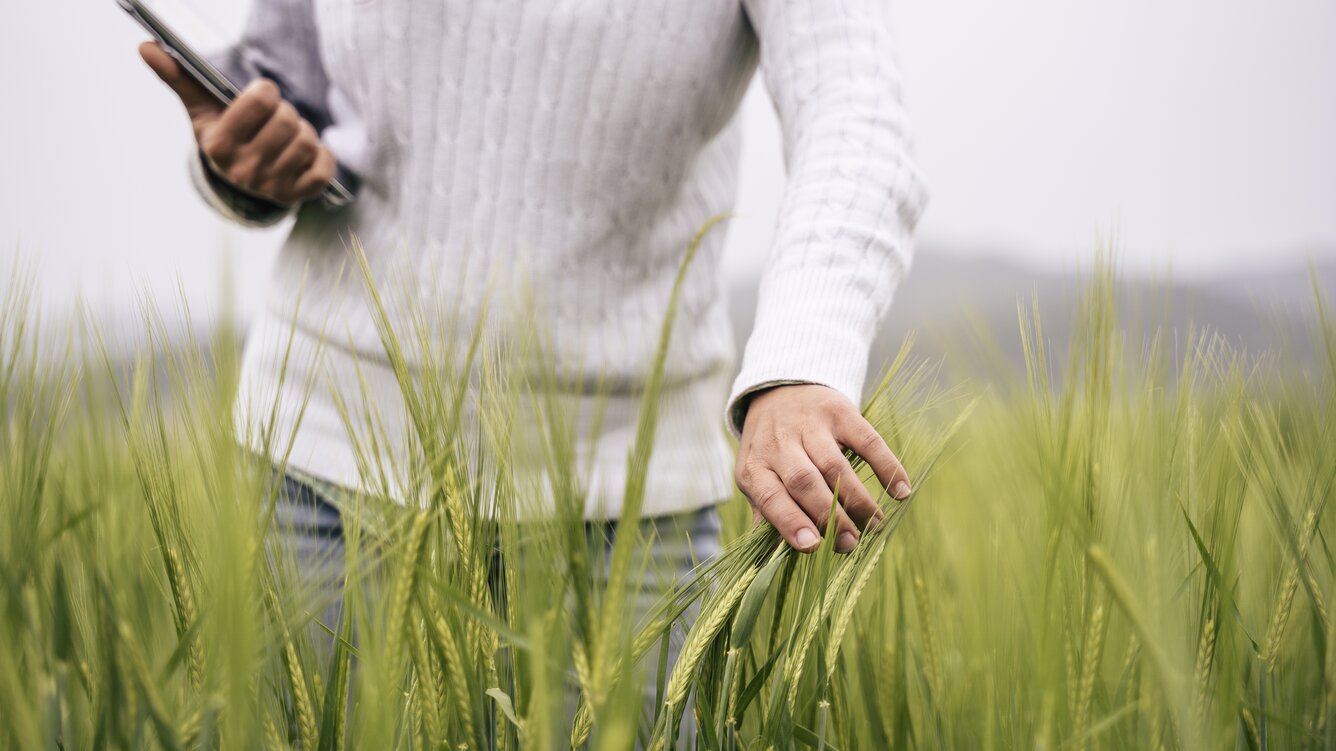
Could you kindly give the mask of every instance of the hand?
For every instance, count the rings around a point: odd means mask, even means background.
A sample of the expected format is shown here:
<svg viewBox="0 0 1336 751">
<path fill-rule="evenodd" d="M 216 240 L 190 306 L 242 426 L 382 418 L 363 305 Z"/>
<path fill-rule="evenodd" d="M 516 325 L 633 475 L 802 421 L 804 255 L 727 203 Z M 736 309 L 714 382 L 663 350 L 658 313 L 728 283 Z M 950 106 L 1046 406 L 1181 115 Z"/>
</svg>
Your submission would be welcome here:
<svg viewBox="0 0 1336 751">
<path fill-rule="evenodd" d="M 319 196 L 334 177 L 336 161 L 331 152 L 321 144 L 314 127 L 300 116 L 292 105 L 282 100 L 277 85 L 263 78 L 250 85 L 230 105 L 224 106 L 191 76 L 156 42 L 146 42 L 138 49 L 146 63 L 178 96 L 185 107 L 202 153 L 215 174 L 236 188 L 284 207 L 289 207 Z"/>
<path fill-rule="evenodd" d="M 880 522 L 883 514 L 843 453 L 846 447 L 867 462 L 883 486 L 897 499 L 906 499 L 911 491 L 905 469 L 870 423 L 863 418 L 854 404 L 836 390 L 820 385 L 801 384 L 775 387 L 753 396 L 746 415 L 735 471 L 736 482 L 753 506 L 754 517 L 767 519 L 790 545 L 801 552 L 811 552 L 820 545 L 837 482 L 840 496 L 835 511 L 837 528 L 836 551 L 847 554 L 855 548 L 863 530 Z"/>
</svg>

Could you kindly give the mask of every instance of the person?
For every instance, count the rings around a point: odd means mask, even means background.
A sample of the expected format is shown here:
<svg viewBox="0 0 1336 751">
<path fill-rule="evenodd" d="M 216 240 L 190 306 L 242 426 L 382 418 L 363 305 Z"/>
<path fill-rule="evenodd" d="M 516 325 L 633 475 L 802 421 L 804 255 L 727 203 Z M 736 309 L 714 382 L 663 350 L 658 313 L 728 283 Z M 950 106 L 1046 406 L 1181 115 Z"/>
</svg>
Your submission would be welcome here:
<svg viewBox="0 0 1336 751">
<path fill-rule="evenodd" d="M 723 235 L 707 232 L 685 276 L 660 398 L 662 406 L 643 513 L 668 549 L 689 533 L 696 552 L 718 550 L 717 504 L 731 496 L 734 481 L 762 518 L 799 551 L 815 550 L 828 521 L 838 525 L 836 550 L 851 551 L 879 508 L 846 459 L 845 448 L 865 459 L 890 495 L 909 495 L 907 471 L 858 410 L 871 340 L 911 262 L 913 232 L 927 195 L 910 153 L 910 137 L 886 0 L 587 0 L 570 2 L 353 0 L 256 0 L 240 44 L 219 60 L 229 74 L 254 81 L 226 108 L 212 99 L 157 45 L 145 43 L 142 58 L 182 100 L 199 144 L 191 168 L 204 199 L 229 218 L 254 227 L 296 218 L 276 264 L 269 299 L 252 324 L 243 359 L 237 408 L 243 419 L 276 399 L 278 428 L 293 435 L 287 466 L 300 486 L 326 489 L 366 487 L 340 407 L 358 415 L 369 405 L 392 427 L 403 421 L 403 399 L 357 275 L 344 272 L 355 235 L 376 275 L 419 281 L 383 289 L 389 307 L 450 299 L 465 325 L 480 319 L 496 270 L 522 270 L 533 281 L 535 317 L 547 323 L 558 380 L 570 387 L 580 432 L 590 524 L 617 520 L 640 401 L 682 256 L 701 226 L 733 207 L 738 180 L 740 100 L 759 66 L 778 114 L 788 175 L 773 248 L 762 280 L 753 331 L 733 382 L 734 343 L 719 274 Z M 361 178 L 355 203 L 332 211 L 317 200 L 339 163 Z M 337 502 L 320 509 L 321 535 L 337 527 Z M 320 377 L 310 378 L 305 365 L 323 345 Z M 735 456 L 724 429 L 741 440 Z M 841 496 L 829 521 L 835 486 Z"/>
</svg>

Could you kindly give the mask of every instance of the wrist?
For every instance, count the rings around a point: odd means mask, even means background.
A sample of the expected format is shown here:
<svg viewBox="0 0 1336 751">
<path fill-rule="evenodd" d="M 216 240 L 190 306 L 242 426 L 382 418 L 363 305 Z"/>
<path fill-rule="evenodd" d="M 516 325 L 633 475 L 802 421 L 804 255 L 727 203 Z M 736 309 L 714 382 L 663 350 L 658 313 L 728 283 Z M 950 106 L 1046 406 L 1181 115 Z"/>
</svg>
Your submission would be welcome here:
<svg viewBox="0 0 1336 751">
<path fill-rule="evenodd" d="M 291 213 L 290 209 L 259 197 L 254 197 L 234 186 L 214 171 L 202 153 L 197 150 L 190 155 L 188 168 L 191 181 L 199 195 L 207 204 L 224 217 L 245 226 L 258 228 L 271 226 L 281 221 Z"/>
<path fill-rule="evenodd" d="M 739 416 L 739 427 L 745 429 L 748 418 L 755 412 L 764 412 L 776 403 L 795 393 L 799 390 L 806 390 L 817 389 L 823 391 L 833 390 L 823 385 L 805 381 L 784 381 L 764 384 L 749 392 L 741 398 L 735 407 Z"/>
</svg>

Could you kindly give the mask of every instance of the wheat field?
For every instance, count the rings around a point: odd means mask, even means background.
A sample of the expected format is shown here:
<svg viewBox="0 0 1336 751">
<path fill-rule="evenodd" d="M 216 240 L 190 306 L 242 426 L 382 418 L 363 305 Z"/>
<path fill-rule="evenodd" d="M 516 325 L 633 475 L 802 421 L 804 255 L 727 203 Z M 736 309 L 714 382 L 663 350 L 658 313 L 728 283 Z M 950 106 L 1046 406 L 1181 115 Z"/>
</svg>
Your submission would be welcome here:
<svg viewBox="0 0 1336 751">
<path fill-rule="evenodd" d="M 145 309 L 149 348 L 132 364 L 110 358 L 94 325 L 78 326 L 63 343 L 36 334 L 31 276 L 14 274 L 0 321 L 0 745 L 8 748 L 603 749 L 696 747 L 714 749 L 1279 749 L 1336 747 L 1336 559 L 1332 545 L 1336 467 L 1336 327 L 1318 290 L 1312 340 L 1244 354 L 1206 331 L 1168 332 L 1129 342 L 1113 297 L 1118 281 L 1104 266 L 1090 281 L 1068 343 L 1052 343 L 1024 304 L 1017 315 L 1027 368 L 977 384 L 904 351 L 887 369 L 864 411 L 911 471 L 915 494 L 905 503 L 880 495 L 887 520 L 849 555 L 793 553 L 737 499 L 723 508 L 729 546 L 637 623 L 621 617 L 646 578 L 643 538 L 619 534 L 603 572 L 590 553 L 570 434 L 560 424 L 509 426 L 509 398 L 543 399 L 542 378 L 517 389 L 476 340 L 461 342 L 469 367 L 491 375 L 493 403 L 479 430 L 461 430 L 459 400 L 469 379 L 444 369 L 409 379 L 406 350 L 422 333 L 381 315 L 381 336 L 403 379 L 419 461 L 399 471 L 429 499 L 421 509 L 390 508 L 367 496 L 345 520 L 348 549 L 342 603 L 323 602 L 271 548 L 272 469 L 241 452 L 231 413 L 238 359 L 233 335 L 166 350 L 162 317 Z M 517 519 L 531 489 L 513 481 L 507 454 L 519 429 L 543 434 L 554 508 L 539 521 Z M 673 312 L 668 310 L 631 464 L 642 468 L 650 455 Z M 674 666 L 649 658 L 692 606 L 700 611 Z M 634 516 L 650 487 L 633 471 L 626 506 Z M 652 712 L 641 708 L 642 681 L 655 685 Z M 283 436 L 266 438 L 281 456 Z"/>
</svg>

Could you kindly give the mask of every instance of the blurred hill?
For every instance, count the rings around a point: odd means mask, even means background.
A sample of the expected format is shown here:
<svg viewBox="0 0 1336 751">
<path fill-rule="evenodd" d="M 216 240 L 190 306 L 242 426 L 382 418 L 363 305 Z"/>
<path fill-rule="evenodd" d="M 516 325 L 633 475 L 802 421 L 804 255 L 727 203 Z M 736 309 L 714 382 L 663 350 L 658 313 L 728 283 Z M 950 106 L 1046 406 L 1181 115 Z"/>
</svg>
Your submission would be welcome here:
<svg viewBox="0 0 1336 751">
<path fill-rule="evenodd" d="M 914 352 L 917 356 L 944 360 L 944 367 L 959 374 L 988 379 L 1009 367 L 1023 368 L 1018 319 L 1019 305 L 1030 313 L 1035 300 L 1046 340 L 1059 356 L 1066 353 L 1072 322 L 1090 277 L 1036 271 L 996 257 L 965 255 L 925 248 L 918 253 L 912 273 L 901 286 L 874 345 L 868 370 L 878 373 L 912 331 L 916 336 Z M 1217 333 L 1235 347 L 1251 352 L 1286 351 L 1306 361 L 1315 353 L 1309 336 L 1316 317 L 1314 280 L 1330 303 L 1336 302 L 1336 261 L 1311 267 L 1301 266 L 1250 274 L 1229 274 L 1198 281 L 1156 280 L 1139 277 L 1119 277 L 1115 304 L 1127 337 L 1128 357 L 1135 357 L 1152 330 L 1164 328 L 1182 345 L 1191 331 Z M 754 320 L 759 280 L 750 280 L 732 285 L 730 303 L 738 343 L 744 342 Z"/>
<path fill-rule="evenodd" d="M 1024 371 L 1017 318 L 1020 305 L 1030 314 L 1035 299 L 1044 334 L 1056 362 L 1066 353 L 1074 317 L 1089 280 L 1077 275 L 1037 271 L 994 256 L 973 256 L 925 249 L 919 252 L 911 275 L 901 286 L 874 343 L 869 363 L 869 387 L 909 334 L 915 334 L 914 355 L 941 362 L 949 374 L 988 382 Z M 1316 353 L 1311 336 L 1316 317 L 1314 280 L 1330 304 L 1336 304 L 1336 261 L 1309 267 L 1300 265 L 1253 274 L 1229 274 L 1207 279 L 1158 281 L 1141 277 L 1119 277 L 1115 302 L 1120 324 L 1127 335 L 1127 357 L 1136 358 L 1153 330 L 1167 330 L 1180 350 L 1192 331 L 1217 333 L 1239 350 L 1294 355 L 1297 362 L 1311 362 Z M 134 305 L 94 317 L 108 343 L 112 360 L 125 366 L 146 355 L 145 321 L 141 306 Z M 193 336 L 201 343 L 213 342 L 219 316 L 208 313 L 187 319 L 178 300 L 159 308 L 158 352 L 148 357 L 159 364 Z M 740 350 L 752 327 L 760 280 L 748 277 L 736 279 L 729 288 L 732 321 Z"/>
</svg>

